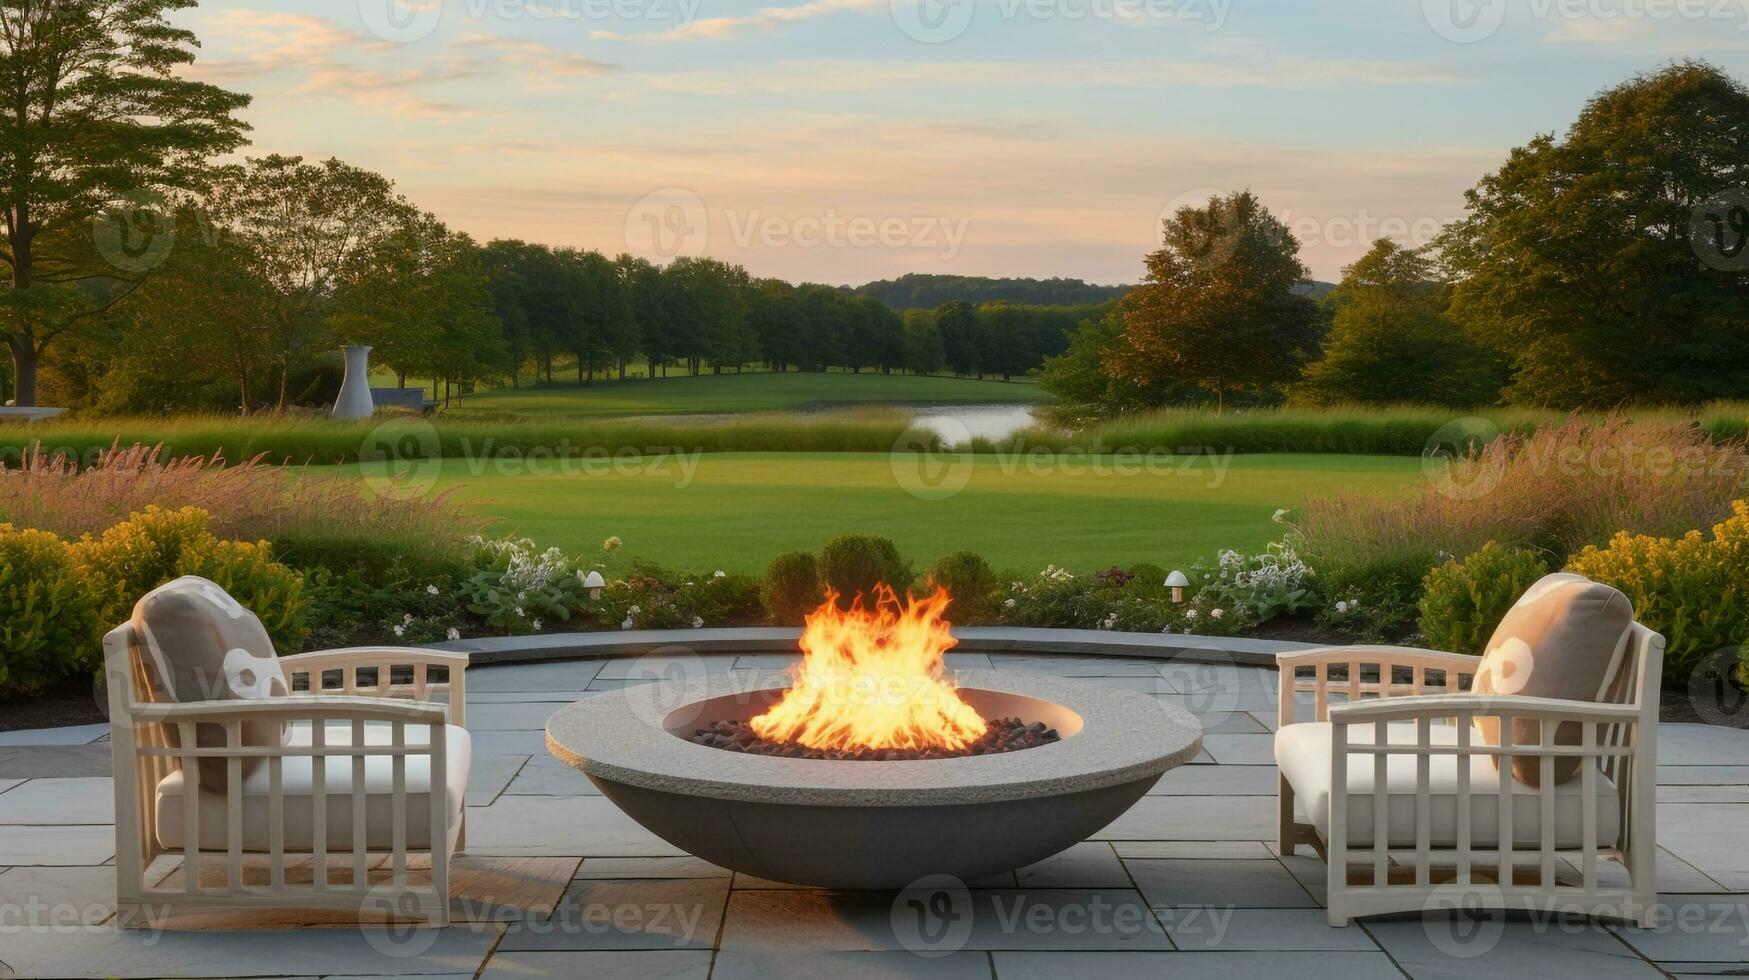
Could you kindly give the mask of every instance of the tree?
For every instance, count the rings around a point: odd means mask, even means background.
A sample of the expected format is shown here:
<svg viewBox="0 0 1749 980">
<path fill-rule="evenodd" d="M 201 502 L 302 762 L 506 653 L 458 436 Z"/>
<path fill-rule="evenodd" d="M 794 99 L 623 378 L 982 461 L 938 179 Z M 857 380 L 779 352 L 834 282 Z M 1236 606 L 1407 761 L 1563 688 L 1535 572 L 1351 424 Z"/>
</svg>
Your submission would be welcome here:
<svg viewBox="0 0 1749 980">
<path fill-rule="evenodd" d="M 178 70 L 193 62 L 197 41 L 191 32 L 170 26 L 166 14 L 195 6 L 193 0 L 0 0 L 0 89 L 9 94 L 0 116 L 0 193 L 6 217 L 0 255 L 12 273 L 0 328 L 11 355 L 17 405 L 36 404 L 38 363 L 45 349 L 68 330 L 108 309 L 142 279 L 150 264 L 129 253 L 119 237 L 94 244 L 92 221 L 127 204 L 136 206 L 203 186 L 208 157 L 242 146 L 247 126 L 233 115 L 249 104 L 249 97 L 181 77 Z M 148 214 L 147 223 L 174 222 L 169 215 Z M 123 280 L 124 288 L 103 288 L 105 281 Z"/>
<path fill-rule="evenodd" d="M 370 269 L 369 258 L 381 253 L 395 236 L 408 234 L 419 213 L 394 191 L 391 180 L 332 158 L 319 165 L 305 163 L 301 157 L 273 156 L 249 160 L 246 166 L 227 168 L 215 189 L 211 210 L 222 232 L 237 236 L 254 262 L 256 275 L 272 289 L 266 325 L 279 371 L 278 406 L 284 409 L 289 399 L 288 383 L 293 366 L 323 339 L 323 321 L 334 295 Z"/>
<path fill-rule="evenodd" d="M 935 313 L 935 322 L 943 345 L 947 367 L 957 375 L 971 375 L 979 372 L 979 326 L 977 310 L 968 303 L 961 301 L 955 301 L 942 305 Z"/>
<path fill-rule="evenodd" d="M 1723 261 L 1749 231 L 1749 202 L 1741 197 L 1749 183 L 1749 89 L 1711 64 L 1684 61 L 1630 80 L 1592 99 L 1562 140 L 1548 133 L 1513 151 L 1504 164 L 1467 193 L 1466 213 L 1437 243 L 1454 280 L 1453 314 L 1480 339 L 1511 355 L 1514 377 L 1505 394 L 1511 402 L 1566 408 L 1615 405 L 1627 401 L 1691 402 L 1749 394 L 1749 266 Z"/>
<path fill-rule="evenodd" d="M 1310 365 L 1294 392 L 1295 398 L 1320 405 L 1347 402 L 1422 402 L 1458 406 L 1473 406 L 1494 403 L 1505 378 L 1499 357 L 1471 341 L 1446 314 L 1451 289 L 1439 281 L 1433 263 L 1426 254 L 1381 238 L 1366 255 L 1350 267 L 1329 300 L 1336 311 L 1320 362 Z"/>
<path fill-rule="evenodd" d="M 944 349 L 933 311 L 922 309 L 911 309 L 904 313 L 903 326 L 905 337 L 905 365 L 908 370 L 921 375 L 931 375 L 944 369 L 946 364 Z"/>
<path fill-rule="evenodd" d="M 494 311 L 494 294 L 480 250 L 468 236 L 453 232 L 434 216 L 423 212 L 412 217 L 400 232 L 382 239 L 368 252 L 359 252 L 354 261 L 363 268 L 349 271 L 326 322 L 330 333 L 372 346 L 375 361 L 396 371 L 403 385 L 409 374 L 458 381 L 472 381 L 488 370 L 509 367 L 500 323 Z"/>
<path fill-rule="evenodd" d="M 1310 276 L 1298 258 L 1299 242 L 1247 191 L 1212 199 L 1203 208 L 1185 207 L 1164 222 L 1163 247 L 1146 258 L 1147 280 L 1122 301 L 1126 343 L 1110 348 L 1105 367 L 1120 379 L 1141 387 L 1176 382 L 1193 383 L 1212 396 L 1220 408 L 1234 391 L 1264 388 L 1298 378 L 1303 361 L 1318 340 L 1319 318 L 1314 302 L 1293 291 Z"/>
<path fill-rule="evenodd" d="M 1097 319 L 1090 319 L 1071 335 L 1065 353 L 1046 358 L 1042 366 L 1035 371 L 1040 387 L 1055 397 L 1060 414 L 1102 417 L 1194 399 L 1198 393 L 1194 388 L 1165 382 L 1143 385 L 1113 375 L 1106 367 L 1107 362 L 1119 356 L 1126 341 L 1126 325 L 1121 310 L 1113 309 Z"/>
</svg>

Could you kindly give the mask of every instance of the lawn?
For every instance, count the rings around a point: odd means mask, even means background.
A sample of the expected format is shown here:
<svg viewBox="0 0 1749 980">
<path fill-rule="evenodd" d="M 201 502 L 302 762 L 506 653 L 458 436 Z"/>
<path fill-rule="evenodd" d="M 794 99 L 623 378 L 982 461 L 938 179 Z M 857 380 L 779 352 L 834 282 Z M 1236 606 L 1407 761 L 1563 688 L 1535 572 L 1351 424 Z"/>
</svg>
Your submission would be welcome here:
<svg viewBox="0 0 1749 980">
<path fill-rule="evenodd" d="M 919 458 L 904 455 L 731 453 L 684 459 L 652 459 L 611 466 L 576 463 L 563 472 L 550 461 L 538 472 L 472 470 L 464 459 L 430 463 L 438 487 L 451 488 L 474 511 L 497 518 L 492 534 L 520 534 L 579 553 L 598 552 L 606 537 L 622 537 L 628 554 L 690 571 L 759 571 L 777 553 L 816 548 L 835 534 L 854 531 L 889 535 L 922 568 L 944 553 L 962 549 L 978 550 L 999 568 L 1031 574 L 1053 563 L 1084 572 L 1144 561 L 1182 567 L 1225 548 L 1258 549 L 1282 533 L 1271 517 L 1311 494 L 1347 489 L 1388 492 L 1422 478 L 1420 459 L 1370 456 L 1259 455 L 1217 460 L 1189 458 L 1126 474 L 1109 469 L 1112 460 L 1071 457 L 1040 465 L 989 455 L 977 457 L 964 490 L 946 499 L 921 499 L 904 489 L 895 473 L 913 474 Z"/>
<path fill-rule="evenodd" d="M 1041 402 L 1048 398 L 1034 383 L 910 375 L 831 373 L 775 373 L 675 376 L 663 380 L 599 381 L 592 386 L 558 385 L 550 388 L 498 389 L 467 397 L 451 413 L 499 413 L 536 416 L 610 416 L 781 411 L 815 406 L 884 403 L 927 404 L 977 404 Z"/>
</svg>

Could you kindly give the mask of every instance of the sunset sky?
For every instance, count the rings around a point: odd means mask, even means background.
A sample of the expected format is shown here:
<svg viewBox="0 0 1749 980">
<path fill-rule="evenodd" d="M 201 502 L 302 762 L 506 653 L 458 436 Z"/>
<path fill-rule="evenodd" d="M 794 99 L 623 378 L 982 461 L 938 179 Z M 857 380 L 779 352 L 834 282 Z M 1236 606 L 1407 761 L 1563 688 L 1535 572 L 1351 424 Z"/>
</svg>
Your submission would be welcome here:
<svg viewBox="0 0 1749 980">
<path fill-rule="evenodd" d="M 1749 76 L 1749 0 L 1372 0 L 921 0 L 818 0 L 780 5 L 722 0 L 363 0 L 207 0 L 178 18 L 204 41 L 198 76 L 252 94 L 253 156 L 272 152 L 337 157 L 390 174 L 412 200 L 477 238 L 509 237 L 665 258 L 684 250 L 745 264 L 755 275 L 852 285 L 911 272 L 1004 276 L 1072 276 L 1103 283 L 1133 282 L 1170 204 L 1248 186 L 1299 232 L 1313 274 L 1331 280 L 1377 236 L 1417 243 L 1460 212 L 1463 190 L 1537 132 L 1563 129 L 1595 91 L 1675 58 L 1700 57 Z"/>
</svg>

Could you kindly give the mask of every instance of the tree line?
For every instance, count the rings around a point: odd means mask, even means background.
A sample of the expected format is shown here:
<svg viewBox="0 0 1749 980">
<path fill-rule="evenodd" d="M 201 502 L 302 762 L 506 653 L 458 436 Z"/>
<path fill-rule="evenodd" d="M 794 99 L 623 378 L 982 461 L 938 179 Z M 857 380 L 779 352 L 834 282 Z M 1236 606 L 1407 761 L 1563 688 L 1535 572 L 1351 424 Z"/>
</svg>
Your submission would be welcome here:
<svg viewBox="0 0 1749 980">
<path fill-rule="evenodd" d="M 1162 247 L 1146 259 L 1147 277 L 1108 316 L 1077 331 L 1066 353 L 1048 361 L 1040 380 L 1071 413 L 1106 414 L 1177 404 L 1423 402 L 1457 406 L 1515 404 L 1564 409 L 1749 398 L 1749 138 L 1749 88 L 1711 64 L 1688 60 L 1637 76 L 1593 98 L 1564 136 L 1539 135 L 1466 193 L 1466 212 L 1425 249 L 1379 240 L 1322 301 L 1303 294 L 1308 275 L 1292 233 L 1247 191 L 1181 209 L 1164 222 Z"/>
</svg>

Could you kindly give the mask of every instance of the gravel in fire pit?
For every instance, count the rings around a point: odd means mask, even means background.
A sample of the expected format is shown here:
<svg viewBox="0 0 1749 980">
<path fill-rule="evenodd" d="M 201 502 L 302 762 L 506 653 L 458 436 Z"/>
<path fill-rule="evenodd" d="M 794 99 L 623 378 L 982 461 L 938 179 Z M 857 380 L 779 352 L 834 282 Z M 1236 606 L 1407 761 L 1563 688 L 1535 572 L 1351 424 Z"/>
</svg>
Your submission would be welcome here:
<svg viewBox="0 0 1749 980">
<path fill-rule="evenodd" d="M 983 738 L 959 750 L 931 749 L 922 751 L 909 749 L 816 750 L 797 743 L 777 743 L 761 739 L 747 722 L 730 720 L 716 722 L 705 728 L 697 729 L 690 739 L 695 744 L 740 753 L 775 757 L 835 761 L 906 761 L 959 758 L 1021 751 L 1062 741 L 1059 733 L 1040 722 L 1028 724 L 1018 718 L 988 719 L 988 728 Z"/>
</svg>

